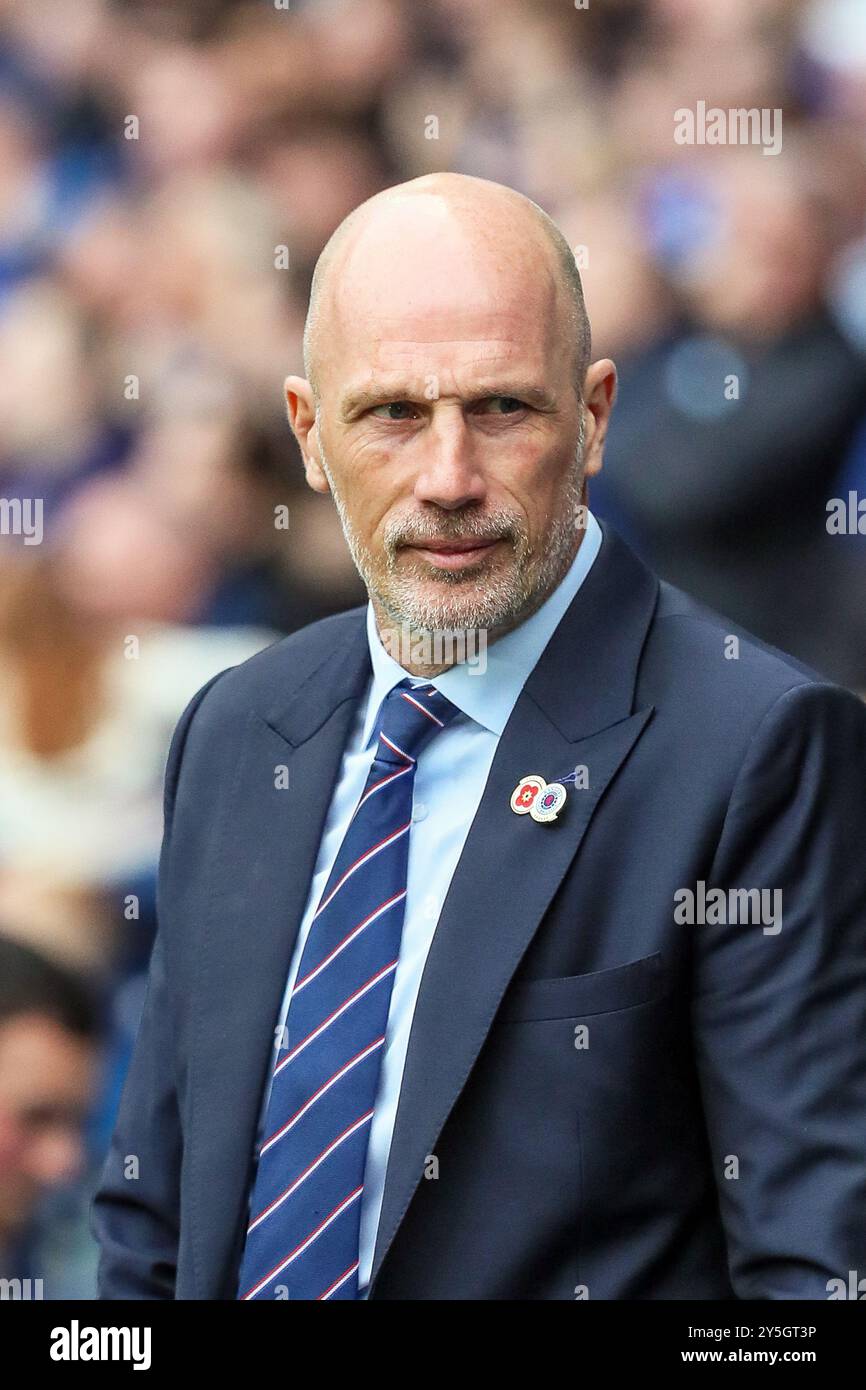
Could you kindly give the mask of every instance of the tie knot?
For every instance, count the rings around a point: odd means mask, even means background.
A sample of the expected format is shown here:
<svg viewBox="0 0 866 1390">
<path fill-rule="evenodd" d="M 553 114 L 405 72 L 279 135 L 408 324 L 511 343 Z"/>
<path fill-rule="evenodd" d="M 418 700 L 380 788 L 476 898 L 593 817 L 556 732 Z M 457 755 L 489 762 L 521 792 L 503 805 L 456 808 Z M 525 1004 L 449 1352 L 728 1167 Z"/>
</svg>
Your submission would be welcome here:
<svg viewBox="0 0 866 1390">
<path fill-rule="evenodd" d="M 421 750 L 433 735 L 442 729 L 461 711 L 431 684 L 412 685 L 409 679 L 404 678 L 387 695 L 383 703 L 377 759 L 397 766 L 416 761 Z"/>
</svg>

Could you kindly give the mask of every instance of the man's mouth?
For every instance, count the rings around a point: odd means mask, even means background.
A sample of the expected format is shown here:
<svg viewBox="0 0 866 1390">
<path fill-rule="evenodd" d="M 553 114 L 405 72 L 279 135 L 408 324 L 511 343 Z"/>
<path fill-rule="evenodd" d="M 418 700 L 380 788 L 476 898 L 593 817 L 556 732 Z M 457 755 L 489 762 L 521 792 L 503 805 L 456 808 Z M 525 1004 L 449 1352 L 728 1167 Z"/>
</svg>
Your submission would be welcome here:
<svg viewBox="0 0 866 1390">
<path fill-rule="evenodd" d="M 482 540 L 469 538 L 462 540 L 424 541 L 406 548 L 421 552 L 442 568 L 457 569 L 475 563 L 500 543 L 501 538 Z"/>
</svg>

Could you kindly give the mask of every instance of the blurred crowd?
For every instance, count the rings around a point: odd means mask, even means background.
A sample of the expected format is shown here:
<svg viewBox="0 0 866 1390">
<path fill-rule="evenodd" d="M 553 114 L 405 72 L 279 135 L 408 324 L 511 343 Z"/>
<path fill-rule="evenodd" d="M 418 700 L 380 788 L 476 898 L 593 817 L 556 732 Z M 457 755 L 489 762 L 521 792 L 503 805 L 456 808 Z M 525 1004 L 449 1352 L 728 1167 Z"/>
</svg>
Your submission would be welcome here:
<svg viewBox="0 0 866 1390">
<path fill-rule="evenodd" d="M 330 501 L 308 491 L 285 418 L 282 378 L 301 369 L 301 338 L 311 271 L 320 248 L 344 214 L 382 186 L 448 168 L 505 182 L 534 198 L 562 225 L 582 268 L 596 357 L 613 356 L 621 377 L 605 468 L 589 500 L 663 576 L 838 681 L 866 694 L 866 534 L 828 532 L 827 502 L 866 492 L 866 4 L 846 0 L 358 0 L 0 0 L 0 1004 L 0 1278 L 41 1279 L 44 1298 L 93 1297 L 96 1257 L 86 1220 L 136 1027 L 155 922 L 154 883 L 161 828 L 161 782 L 170 731 L 188 698 L 212 675 L 298 627 L 365 598 Z M 676 142 L 674 113 L 698 106 L 783 112 L 782 148 Z"/>
</svg>

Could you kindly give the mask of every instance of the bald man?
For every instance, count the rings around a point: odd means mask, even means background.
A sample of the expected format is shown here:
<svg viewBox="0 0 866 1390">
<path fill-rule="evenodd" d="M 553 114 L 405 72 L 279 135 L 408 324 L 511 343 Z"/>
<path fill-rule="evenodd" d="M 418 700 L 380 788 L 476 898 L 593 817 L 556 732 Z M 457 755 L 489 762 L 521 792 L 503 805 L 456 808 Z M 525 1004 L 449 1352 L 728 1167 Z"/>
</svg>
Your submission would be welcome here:
<svg viewBox="0 0 866 1390">
<path fill-rule="evenodd" d="M 866 776 L 866 711 L 858 699 L 662 584 L 588 507 L 587 481 L 599 471 L 617 380 L 611 360 L 593 361 L 579 277 L 567 243 L 541 209 L 508 188 L 446 173 L 386 190 L 356 209 L 329 241 L 316 268 L 304 344 L 305 376 L 286 379 L 287 409 L 311 488 L 333 497 L 369 603 L 300 631 L 210 682 L 183 713 L 168 756 L 157 935 L 140 1029 L 94 1211 L 102 1298 L 262 1300 L 447 1299 L 826 1299 L 866 1261 Z"/>
</svg>

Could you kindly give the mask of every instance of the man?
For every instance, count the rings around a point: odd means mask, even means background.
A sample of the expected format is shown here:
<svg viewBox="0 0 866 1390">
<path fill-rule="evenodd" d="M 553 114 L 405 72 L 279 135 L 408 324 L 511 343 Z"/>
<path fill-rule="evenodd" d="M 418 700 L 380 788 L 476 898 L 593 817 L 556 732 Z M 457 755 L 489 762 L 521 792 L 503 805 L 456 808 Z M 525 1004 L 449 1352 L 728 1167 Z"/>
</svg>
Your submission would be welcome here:
<svg viewBox="0 0 866 1390">
<path fill-rule="evenodd" d="M 319 1299 L 819 1298 L 866 1259 L 866 857 L 862 852 L 866 712 L 856 697 L 730 627 L 654 577 L 586 508 L 586 480 L 598 473 L 617 379 L 612 361 L 589 362 L 589 332 L 573 255 L 542 210 L 507 188 L 442 173 L 377 194 L 339 227 L 316 267 L 305 341 L 305 378 L 287 378 L 288 412 L 312 488 L 332 493 L 370 604 L 310 626 L 212 681 L 186 709 L 168 755 L 158 934 L 140 1032 L 94 1212 L 102 1298 Z M 447 636 L 486 639 L 461 660 L 443 658 Z"/>
<path fill-rule="evenodd" d="M 83 1125 L 93 1098 L 98 1060 L 99 1020 L 94 1000 L 81 978 L 22 942 L 0 935 L 0 1276 L 11 1281 L 12 1296 L 57 1296 L 48 1285 L 38 1295 L 23 1281 L 46 1278 L 36 1218 L 41 1198 L 77 1177 L 83 1162 Z"/>
</svg>

